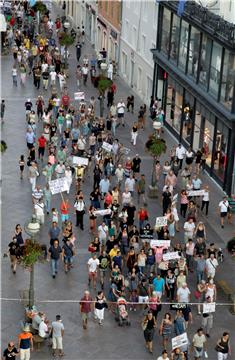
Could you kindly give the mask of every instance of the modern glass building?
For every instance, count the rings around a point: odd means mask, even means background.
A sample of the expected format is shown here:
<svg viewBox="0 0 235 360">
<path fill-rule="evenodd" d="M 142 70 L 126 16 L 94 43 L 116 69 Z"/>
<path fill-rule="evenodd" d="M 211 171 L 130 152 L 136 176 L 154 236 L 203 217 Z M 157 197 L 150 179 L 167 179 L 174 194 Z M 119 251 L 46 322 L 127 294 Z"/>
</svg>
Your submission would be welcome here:
<svg viewBox="0 0 235 360">
<path fill-rule="evenodd" d="M 181 142 L 187 147 L 191 146 L 194 152 L 203 147 L 206 153 L 206 166 L 209 173 L 222 187 L 228 194 L 235 193 L 235 172 L 234 163 L 235 141 L 235 26 L 225 21 L 218 16 L 210 12 L 193 1 L 187 1 L 182 16 L 177 15 L 178 1 L 160 1 L 159 7 L 157 41 L 156 48 L 152 50 L 153 56 L 155 62 L 153 88 L 153 96 L 161 99 L 163 108 L 165 112 L 165 125 L 175 136 Z"/>
</svg>

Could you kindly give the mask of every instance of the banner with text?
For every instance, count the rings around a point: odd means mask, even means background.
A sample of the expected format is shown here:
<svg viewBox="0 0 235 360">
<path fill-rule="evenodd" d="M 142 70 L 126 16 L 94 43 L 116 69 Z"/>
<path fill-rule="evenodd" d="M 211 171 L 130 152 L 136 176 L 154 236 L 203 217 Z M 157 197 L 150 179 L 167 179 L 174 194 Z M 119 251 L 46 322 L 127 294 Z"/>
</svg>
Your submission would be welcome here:
<svg viewBox="0 0 235 360">
<path fill-rule="evenodd" d="M 49 181 L 49 185 L 52 195 L 57 194 L 62 192 L 70 190 L 69 189 L 67 179 L 68 178 L 65 177 Z"/>
</svg>

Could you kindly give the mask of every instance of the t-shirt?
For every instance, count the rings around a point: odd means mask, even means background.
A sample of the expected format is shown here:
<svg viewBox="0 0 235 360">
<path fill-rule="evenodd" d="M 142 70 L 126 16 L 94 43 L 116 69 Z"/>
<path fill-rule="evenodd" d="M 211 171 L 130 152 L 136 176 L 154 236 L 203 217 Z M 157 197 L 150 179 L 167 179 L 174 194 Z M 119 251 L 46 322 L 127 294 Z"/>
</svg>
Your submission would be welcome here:
<svg viewBox="0 0 235 360">
<path fill-rule="evenodd" d="M 16 358 L 15 354 L 19 353 L 18 352 L 16 348 L 14 346 L 10 351 L 8 348 L 4 350 L 3 354 L 3 358 L 4 356 L 6 360 L 15 360 Z"/>
<path fill-rule="evenodd" d="M 165 282 L 163 278 L 158 279 L 156 278 L 155 277 L 153 281 L 154 291 L 159 292 L 163 292 L 164 288 Z"/>
<path fill-rule="evenodd" d="M 44 148 L 46 144 L 46 138 L 44 137 L 40 137 L 38 140 L 39 147 Z"/>
<path fill-rule="evenodd" d="M 132 169 L 134 172 L 138 172 L 140 171 L 140 167 L 141 159 L 139 158 L 134 158 L 132 161 Z"/>
<path fill-rule="evenodd" d="M 92 273 L 97 271 L 97 267 L 99 266 L 99 259 L 95 259 L 91 258 L 87 261 L 89 262 L 87 263 L 89 268 L 89 272 L 93 272 Z"/>
<path fill-rule="evenodd" d="M 187 287 L 185 288 L 181 287 L 177 290 L 178 302 L 187 303 L 189 300 L 189 296 L 191 292 L 190 291 Z"/>
<path fill-rule="evenodd" d="M 45 334 L 48 333 L 48 328 L 47 324 L 43 321 L 42 320 L 39 326 L 39 336 L 43 338 L 47 335 Z"/>
<path fill-rule="evenodd" d="M 225 201 L 221 201 L 219 204 L 220 211 L 221 213 L 224 212 L 228 212 L 228 210 L 229 204 L 227 200 Z"/>
<path fill-rule="evenodd" d="M 62 322 L 60 321 L 55 321 L 50 325 L 52 325 L 53 335 L 53 337 L 61 337 L 62 335 L 62 330 L 64 330 L 64 326 Z"/>
<path fill-rule="evenodd" d="M 11 242 L 8 244 L 9 250 L 10 255 L 16 255 L 14 256 L 18 255 L 20 247 L 18 243 L 16 241 L 16 243 L 12 241 L 13 242 Z"/>
<path fill-rule="evenodd" d="M 108 256 L 104 256 L 102 255 L 98 258 L 99 260 L 99 267 L 101 270 L 105 270 L 107 269 L 109 264 L 109 260 Z"/>
<path fill-rule="evenodd" d="M 51 246 L 48 251 L 49 251 L 50 255 L 51 253 L 51 258 L 55 260 L 58 260 L 60 256 L 60 254 L 62 251 L 61 247 L 59 245 L 56 249 L 54 246 Z"/>
<path fill-rule="evenodd" d="M 30 347 L 30 341 L 33 337 L 31 333 L 25 332 L 21 332 L 23 333 L 19 334 L 18 338 L 20 341 L 20 349 L 29 349 Z"/>
<path fill-rule="evenodd" d="M 199 348 L 203 348 L 204 343 L 206 342 L 206 338 L 204 334 L 203 334 L 200 336 L 196 333 L 193 338 L 193 344 L 194 346 Z"/>
</svg>

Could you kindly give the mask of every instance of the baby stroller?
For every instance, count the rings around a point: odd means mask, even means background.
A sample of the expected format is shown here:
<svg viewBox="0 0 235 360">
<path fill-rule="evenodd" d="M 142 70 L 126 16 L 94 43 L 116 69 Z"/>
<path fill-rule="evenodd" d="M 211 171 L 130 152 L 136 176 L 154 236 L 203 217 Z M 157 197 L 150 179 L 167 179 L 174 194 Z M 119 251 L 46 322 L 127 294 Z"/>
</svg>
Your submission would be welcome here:
<svg viewBox="0 0 235 360">
<path fill-rule="evenodd" d="M 128 313 L 127 308 L 127 302 L 124 297 L 119 297 L 117 301 L 117 310 L 116 321 L 118 321 L 118 325 L 120 326 L 127 325 L 125 326 L 130 326 L 130 322 Z"/>
</svg>

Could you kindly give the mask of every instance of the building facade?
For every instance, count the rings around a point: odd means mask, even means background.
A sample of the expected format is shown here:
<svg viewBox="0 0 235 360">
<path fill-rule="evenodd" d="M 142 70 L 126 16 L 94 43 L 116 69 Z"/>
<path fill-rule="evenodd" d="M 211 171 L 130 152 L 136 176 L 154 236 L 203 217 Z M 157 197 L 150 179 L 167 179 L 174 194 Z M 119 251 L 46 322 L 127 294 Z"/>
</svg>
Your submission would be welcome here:
<svg viewBox="0 0 235 360">
<path fill-rule="evenodd" d="M 155 63 L 154 70 L 153 96 L 162 99 L 161 104 L 165 112 L 165 125 L 175 137 L 187 147 L 191 146 L 194 152 L 203 147 L 206 155 L 206 170 L 228 194 L 235 193 L 235 185 L 234 180 L 235 176 L 234 163 L 235 141 L 235 27 L 218 16 L 202 7 L 195 2 L 186 2 L 184 12 L 180 18 L 177 14 L 178 3 L 173 1 L 161 1 L 159 4 L 157 42 L 156 49 L 152 51 Z"/>
<path fill-rule="evenodd" d="M 154 63 L 150 49 L 156 47 L 157 22 L 158 16 L 158 6 L 155 0 L 147 0 L 135 1 L 125 0 L 123 1 L 122 16 L 122 25 L 120 47 L 119 74 L 127 83 L 140 97 L 146 104 L 149 104 L 153 84 L 152 79 L 153 75 Z"/>
<path fill-rule="evenodd" d="M 98 3 L 97 31 L 96 50 L 101 51 L 104 47 L 107 52 L 107 56 L 108 60 L 116 61 L 114 62 L 119 63 L 119 48 L 121 27 L 122 5 L 122 0 L 113 1 L 103 0 L 99 0 Z"/>
</svg>

